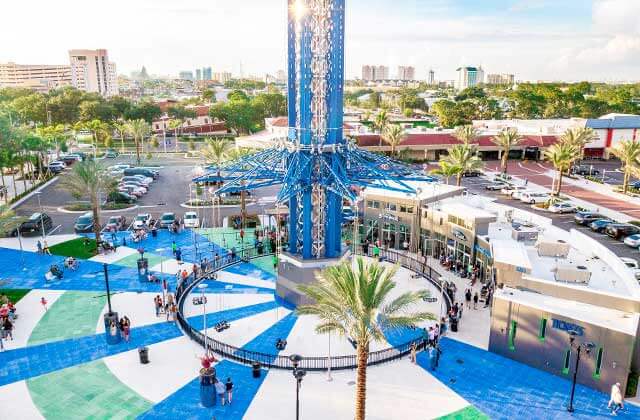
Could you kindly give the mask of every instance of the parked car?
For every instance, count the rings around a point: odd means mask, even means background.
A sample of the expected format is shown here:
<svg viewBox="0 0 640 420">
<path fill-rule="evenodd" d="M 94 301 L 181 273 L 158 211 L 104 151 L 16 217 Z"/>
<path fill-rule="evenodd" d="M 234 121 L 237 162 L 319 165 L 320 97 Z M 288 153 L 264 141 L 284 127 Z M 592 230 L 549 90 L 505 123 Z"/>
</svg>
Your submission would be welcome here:
<svg viewBox="0 0 640 420">
<path fill-rule="evenodd" d="M 568 202 L 558 202 L 549 206 L 548 210 L 553 213 L 563 214 L 566 213 L 571 213 L 577 211 L 577 207 L 573 204 Z"/>
<path fill-rule="evenodd" d="M 130 187 L 132 187 L 139 190 L 145 195 L 148 191 L 146 187 L 136 181 L 130 181 L 128 182 L 123 182 L 119 183 L 119 186 Z"/>
<path fill-rule="evenodd" d="M 144 168 L 126 168 L 128 169 L 124 169 L 124 175 L 126 176 L 137 175 L 145 175 L 143 176 L 154 178 L 152 179 L 157 179 L 159 175 L 158 171 L 154 171 Z"/>
<path fill-rule="evenodd" d="M 598 219 L 594 221 L 589 224 L 591 230 L 595 232 L 602 233 L 603 233 L 607 226 L 611 224 L 616 223 L 612 220 L 607 218 L 601 218 L 603 219 Z"/>
<path fill-rule="evenodd" d="M 147 213 L 141 213 L 143 214 L 138 214 L 135 218 L 133 222 L 133 228 L 136 229 L 140 229 L 145 227 L 148 226 L 151 220 L 151 215 Z"/>
<path fill-rule="evenodd" d="M 123 170 L 131 168 L 131 166 L 127 164 L 117 164 L 115 165 L 109 166 L 107 169 L 111 171 L 115 171 L 116 170 L 121 171 L 125 171 Z"/>
<path fill-rule="evenodd" d="M 154 182 L 154 178 L 150 177 L 147 177 L 143 175 L 134 175 L 133 177 L 144 182 L 146 182 L 150 184 Z"/>
<path fill-rule="evenodd" d="M 515 191 L 518 188 L 525 188 L 523 187 L 517 187 L 514 185 L 506 184 L 500 191 L 501 194 L 510 196 L 514 190 Z"/>
<path fill-rule="evenodd" d="M 167 213 L 163 213 L 161 217 L 159 222 L 160 224 L 160 228 L 167 228 L 171 225 L 176 221 L 176 217 L 174 213 L 168 212 Z"/>
<path fill-rule="evenodd" d="M 500 190 L 505 187 L 509 185 L 503 182 L 492 182 L 491 184 L 487 184 L 485 187 L 486 190 L 496 191 Z"/>
<path fill-rule="evenodd" d="M 482 176 L 482 172 L 478 171 L 466 171 L 463 173 L 463 177 L 478 177 Z"/>
<path fill-rule="evenodd" d="M 123 203 L 130 204 L 134 203 L 137 199 L 137 197 L 131 195 L 126 192 L 128 190 L 124 189 L 123 191 L 119 191 L 113 192 L 107 196 L 107 202 Z"/>
<path fill-rule="evenodd" d="M 61 161 L 56 161 L 49 163 L 47 167 L 48 167 L 49 171 L 55 174 L 62 172 L 66 167 L 65 163 Z"/>
<path fill-rule="evenodd" d="M 126 219 L 125 217 L 120 215 L 121 216 L 111 216 L 108 220 L 106 224 L 105 229 L 110 230 L 116 230 L 116 231 L 120 230 L 124 228 L 126 223 Z"/>
<path fill-rule="evenodd" d="M 516 199 L 519 200 L 521 196 L 524 192 L 528 192 L 530 191 L 525 188 L 527 187 L 522 187 L 518 186 L 520 187 L 515 187 L 510 196 L 512 199 Z"/>
<path fill-rule="evenodd" d="M 609 218 L 598 213 L 586 211 L 578 211 L 574 216 L 574 220 L 576 224 L 585 226 L 596 220 L 603 219 L 609 219 Z"/>
<path fill-rule="evenodd" d="M 119 154 L 118 153 L 118 152 L 112 149 L 108 149 L 105 153 L 104 157 L 107 158 L 117 158 Z"/>
<path fill-rule="evenodd" d="M 185 227 L 194 228 L 198 228 L 199 226 L 199 220 L 198 216 L 196 212 L 191 211 L 185 213 L 183 218 L 184 224 Z"/>
<path fill-rule="evenodd" d="M 624 240 L 624 244 L 631 247 L 636 248 L 640 247 L 640 234 L 632 234 L 634 235 L 627 236 Z"/>
<path fill-rule="evenodd" d="M 75 162 L 82 161 L 82 157 L 80 155 L 76 154 L 68 154 L 63 156 L 62 155 L 61 160 L 67 165 L 71 165 L 75 163 Z"/>
<path fill-rule="evenodd" d="M 550 198 L 550 194 L 542 192 L 537 192 L 525 191 L 520 194 L 520 201 L 531 204 L 543 203 L 548 201 Z"/>
<path fill-rule="evenodd" d="M 640 189 L 640 181 L 636 181 L 634 182 L 629 184 L 629 186 L 635 189 Z"/>
<path fill-rule="evenodd" d="M 21 236 L 27 233 L 34 233 L 41 234 L 44 226 L 44 231 L 45 233 L 52 229 L 53 223 L 51 217 L 44 213 L 34 213 L 16 229 L 15 227 L 11 233 L 10 231 L 11 236 L 18 236 L 18 228 L 19 228 Z"/>
<path fill-rule="evenodd" d="M 149 181 L 150 178 L 134 176 L 125 176 L 120 180 L 123 182 L 132 182 L 140 184 L 142 186 L 148 187 L 151 183 L 154 180 Z"/>
<path fill-rule="evenodd" d="M 575 165 L 572 170 L 572 174 L 584 176 L 590 175 L 592 176 L 597 175 L 601 172 L 596 168 L 591 167 L 593 166 L 587 165 Z"/>
<path fill-rule="evenodd" d="M 623 223 L 613 223 L 608 225 L 605 229 L 605 233 L 609 236 L 615 239 L 619 240 L 627 237 L 628 236 L 640 233 L 640 227 L 629 224 Z"/>
<path fill-rule="evenodd" d="M 85 233 L 92 232 L 94 225 L 94 221 L 92 212 L 85 213 L 77 219 L 74 225 L 74 231 L 77 233 Z"/>
<path fill-rule="evenodd" d="M 118 191 L 136 197 L 136 199 L 142 197 L 144 194 L 142 190 L 137 187 L 133 186 L 129 186 L 121 185 L 118 187 Z"/>
</svg>

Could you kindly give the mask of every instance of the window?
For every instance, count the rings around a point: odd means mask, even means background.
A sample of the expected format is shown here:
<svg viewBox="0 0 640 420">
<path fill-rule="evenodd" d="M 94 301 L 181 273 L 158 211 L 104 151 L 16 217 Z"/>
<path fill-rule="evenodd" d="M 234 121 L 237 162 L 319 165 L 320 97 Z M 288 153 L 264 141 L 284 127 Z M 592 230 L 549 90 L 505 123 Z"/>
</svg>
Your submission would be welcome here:
<svg viewBox="0 0 640 420">
<path fill-rule="evenodd" d="M 563 363 L 562 373 L 566 375 L 569 373 L 569 369 L 571 356 L 571 349 L 570 349 L 565 350 L 565 351 Z"/>
<path fill-rule="evenodd" d="M 539 337 L 538 337 L 541 342 L 543 342 L 545 341 L 546 331 L 547 320 L 546 318 L 542 318 L 540 321 L 539 333 Z"/>
<path fill-rule="evenodd" d="M 601 370 L 603 358 L 603 347 L 599 346 L 596 353 L 596 358 L 595 369 L 593 374 L 593 378 L 596 379 L 600 379 Z"/>
<path fill-rule="evenodd" d="M 512 320 L 510 325 L 508 341 L 509 348 L 510 350 L 515 351 L 515 339 L 517 327 L 517 322 L 513 320 Z"/>
<path fill-rule="evenodd" d="M 385 210 L 390 211 L 396 212 L 396 204 L 394 203 L 386 203 L 385 208 Z"/>
<path fill-rule="evenodd" d="M 375 209 L 379 209 L 380 207 L 380 203 L 377 201 L 367 201 L 367 208 Z"/>
</svg>

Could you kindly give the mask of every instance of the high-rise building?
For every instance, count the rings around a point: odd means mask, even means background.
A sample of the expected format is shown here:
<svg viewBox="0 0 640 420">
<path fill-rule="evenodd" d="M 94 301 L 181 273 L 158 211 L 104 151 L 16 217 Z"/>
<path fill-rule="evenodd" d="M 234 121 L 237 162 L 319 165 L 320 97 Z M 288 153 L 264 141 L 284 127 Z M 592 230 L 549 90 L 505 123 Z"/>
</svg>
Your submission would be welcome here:
<svg viewBox="0 0 640 420">
<path fill-rule="evenodd" d="M 0 87 L 28 88 L 43 92 L 59 87 L 71 85 L 71 67 L 67 65 L 24 65 L 8 62 L 10 63 L 0 63 Z"/>
<path fill-rule="evenodd" d="M 512 74 L 488 74 L 486 78 L 486 83 L 492 85 L 513 85 L 516 77 Z"/>
<path fill-rule="evenodd" d="M 232 74 L 229 72 L 215 72 L 217 73 L 213 73 L 213 80 L 217 81 L 221 83 L 225 83 L 230 80 L 232 79 Z"/>
<path fill-rule="evenodd" d="M 434 85 L 435 83 L 435 73 L 433 69 L 429 69 L 428 73 L 427 82 L 430 85 Z"/>
<path fill-rule="evenodd" d="M 379 66 L 369 65 L 362 65 L 362 81 L 368 81 L 389 80 L 389 71 L 388 67 L 380 65 Z"/>
<path fill-rule="evenodd" d="M 115 63 L 109 62 L 107 49 L 98 49 L 96 50 L 70 50 L 69 54 L 71 69 L 71 84 L 76 88 L 88 92 L 94 92 L 106 97 L 110 96 L 114 96 L 118 94 L 118 89 L 116 69 Z"/>
<path fill-rule="evenodd" d="M 179 78 L 183 80 L 192 80 L 194 79 L 192 71 L 181 71 L 179 74 Z"/>
<path fill-rule="evenodd" d="M 468 66 L 464 66 L 457 69 L 458 76 L 456 84 L 456 89 L 461 90 L 478 85 L 484 83 L 484 72 L 481 66 L 476 67 Z"/>
<path fill-rule="evenodd" d="M 201 69 L 196 69 L 195 72 L 196 76 L 196 80 L 200 81 L 201 79 L 202 81 L 202 73 Z"/>
<path fill-rule="evenodd" d="M 411 66 L 399 66 L 398 69 L 397 79 L 400 80 L 406 81 L 415 80 L 415 68 Z"/>
<path fill-rule="evenodd" d="M 202 80 L 212 80 L 212 68 L 210 67 L 204 67 L 202 70 Z"/>
<path fill-rule="evenodd" d="M 285 84 L 287 81 L 287 76 L 284 70 L 278 70 L 276 73 L 276 82 L 280 84 Z"/>
<path fill-rule="evenodd" d="M 372 81 L 374 80 L 373 76 L 374 72 L 374 67 L 373 67 L 369 65 L 363 65 L 361 69 L 361 77 L 363 81 Z"/>
</svg>

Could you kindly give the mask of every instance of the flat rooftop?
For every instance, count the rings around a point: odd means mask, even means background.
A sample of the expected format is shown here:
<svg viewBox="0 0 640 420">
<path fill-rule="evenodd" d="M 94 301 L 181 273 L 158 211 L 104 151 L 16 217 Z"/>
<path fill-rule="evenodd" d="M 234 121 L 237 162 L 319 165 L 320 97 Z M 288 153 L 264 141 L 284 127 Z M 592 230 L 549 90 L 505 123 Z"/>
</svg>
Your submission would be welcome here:
<svg viewBox="0 0 640 420">
<path fill-rule="evenodd" d="M 440 199 L 456 195 L 461 194 L 464 188 L 451 185 L 444 184 L 436 181 L 432 182 L 426 181 L 403 181 L 403 183 L 418 192 L 418 197 L 421 201 L 425 201 L 429 202 L 435 199 Z M 416 195 L 397 191 L 392 191 L 384 188 L 368 187 L 362 192 L 365 198 L 370 195 L 383 196 L 392 198 L 411 199 L 415 199 Z M 393 181 L 389 181 L 385 183 L 391 187 L 403 188 L 405 187 Z"/>
</svg>

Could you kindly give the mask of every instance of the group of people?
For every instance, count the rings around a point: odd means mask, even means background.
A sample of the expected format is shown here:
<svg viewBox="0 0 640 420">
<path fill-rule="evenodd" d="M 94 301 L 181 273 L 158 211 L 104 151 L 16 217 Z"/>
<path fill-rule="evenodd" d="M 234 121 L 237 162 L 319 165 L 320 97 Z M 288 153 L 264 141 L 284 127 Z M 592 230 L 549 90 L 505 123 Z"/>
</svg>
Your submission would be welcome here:
<svg viewBox="0 0 640 420">
<path fill-rule="evenodd" d="M 177 320 L 177 306 L 176 302 L 175 297 L 171 292 L 167 292 L 165 297 L 158 295 L 154 298 L 154 305 L 155 309 L 156 317 L 158 317 L 162 314 L 166 314 L 166 320 L 169 322 Z"/>
<path fill-rule="evenodd" d="M 454 256 L 450 254 L 441 253 L 439 258 L 440 264 L 448 270 L 453 272 L 457 275 L 463 278 L 469 278 L 471 281 L 471 285 L 474 285 L 479 278 L 480 272 L 480 268 L 476 265 L 466 265 L 459 259 L 454 258 Z"/>
<path fill-rule="evenodd" d="M 422 344 L 423 350 L 427 353 L 429 360 L 429 365 L 430 369 L 435 371 L 439 364 L 439 360 L 442 353 L 439 343 L 439 339 L 446 331 L 446 323 L 443 318 L 440 324 L 436 324 L 427 328 L 423 328 L 422 337 Z M 417 356 L 418 342 L 412 342 L 410 346 L 410 359 L 411 363 L 417 363 Z"/>
<path fill-rule="evenodd" d="M 4 350 L 3 340 L 13 340 L 13 334 L 14 324 L 17 318 L 16 309 L 15 305 L 12 302 L 6 295 L 0 295 L 0 351 Z"/>
<path fill-rule="evenodd" d="M 39 239 L 36 244 L 37 248 L 37 253 L 40 254 L 44 254 L 51 255 L 51 254 L 47 241 L 45 240 L 44 239 L 42 243 Z"/>
<path fill-rule="evenodd" d="M 130 340 L 131 322 L 129 318 L 125 315 L 117 323 L 112 320 L 109 326 L 109 334 L 114 337 L 119 334 L 120 334 L 123 339 L 127 342 Z"/>
</svg>

